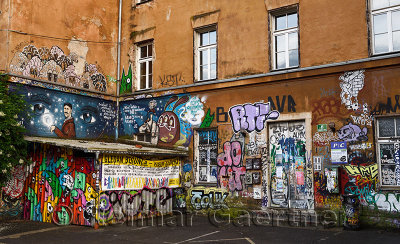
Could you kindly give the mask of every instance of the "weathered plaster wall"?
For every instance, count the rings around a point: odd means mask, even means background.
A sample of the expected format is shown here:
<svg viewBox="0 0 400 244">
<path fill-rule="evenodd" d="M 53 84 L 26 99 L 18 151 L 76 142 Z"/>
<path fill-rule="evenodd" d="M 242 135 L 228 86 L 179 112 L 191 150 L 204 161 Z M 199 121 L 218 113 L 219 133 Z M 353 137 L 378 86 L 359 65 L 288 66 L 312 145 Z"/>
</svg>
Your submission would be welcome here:
<svg viewBox="0 0 400 244">
<path fill-rule="evenodd" d="M 32 1 L 28 2 L 11 0 L 12 15 L 10 25 L 3 29 L 9 29 L 9 47 L 8 58 L 1 64 L 7 64 L 6 70 L 12 73 L 76 87 L 114 94 L 116 87 L 116 55 L 118 24 L 118 3 L 108 1 L 92 2 L 71 1 L 56 3 L 52 1 Z M 56 74 L 56 78 L 50 76 L 49 73 Z"/>
</svg>

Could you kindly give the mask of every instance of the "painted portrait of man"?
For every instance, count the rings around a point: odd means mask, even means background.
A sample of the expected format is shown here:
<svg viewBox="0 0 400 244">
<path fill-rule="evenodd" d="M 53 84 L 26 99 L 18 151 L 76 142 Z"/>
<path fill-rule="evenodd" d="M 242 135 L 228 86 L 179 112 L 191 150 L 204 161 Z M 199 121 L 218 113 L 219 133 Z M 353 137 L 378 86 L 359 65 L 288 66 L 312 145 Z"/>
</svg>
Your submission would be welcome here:
<svg viewBox="0 0 400 244">
<path fill-rule="evenodd" d="M 76 137 L 75 126 L 74 119 L 72 116 L 72 104 L 68 103 L 64 103 L 64 113 L 65 119 L 63 124 L 61 130 L 57 127 L 54 125 L 51 126 L 50 131 L 55 133 L 58 137 L 66 139 L 75 139 Z"/>
</svg>

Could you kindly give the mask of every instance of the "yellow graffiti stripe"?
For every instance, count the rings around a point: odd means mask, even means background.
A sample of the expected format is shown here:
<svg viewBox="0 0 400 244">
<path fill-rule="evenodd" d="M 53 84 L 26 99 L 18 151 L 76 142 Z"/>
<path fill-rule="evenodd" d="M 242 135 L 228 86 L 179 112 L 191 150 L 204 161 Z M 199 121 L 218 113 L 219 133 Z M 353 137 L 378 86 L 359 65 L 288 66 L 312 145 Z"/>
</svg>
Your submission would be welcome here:
<svg viewBox="0 0 400 244">
<path fill-rule="evenodd" d="M 126 165 L 130 165 L 146 167 L 167 167 L 180 166 L 180 162 L 179 158 L 170 159 L 153 161 L 154 160 L 145 160 L 137 157 L 126 155 L 116 155 L 104 154 L 102 158 L 101 157 L 101 162 L 104 164 L 109 164 Z"/>
<path fill-rule="evenodd" d="M 179 186 L 179 178 L 172 178 L 174 179 L 169 179 L 169 186 Z"/>
<path fill-rule="evenodd" d="M 376 178 L 376 177 L 378 173 L 378 165 L 376 164 L 372 164 L 374 165 L 364 166 L 360 166 L 348 165 L 344 166 L 349 175 L 353 176 L 360 175 L 364 177 L 369 176 L 373 179 Z"/>
</svg>

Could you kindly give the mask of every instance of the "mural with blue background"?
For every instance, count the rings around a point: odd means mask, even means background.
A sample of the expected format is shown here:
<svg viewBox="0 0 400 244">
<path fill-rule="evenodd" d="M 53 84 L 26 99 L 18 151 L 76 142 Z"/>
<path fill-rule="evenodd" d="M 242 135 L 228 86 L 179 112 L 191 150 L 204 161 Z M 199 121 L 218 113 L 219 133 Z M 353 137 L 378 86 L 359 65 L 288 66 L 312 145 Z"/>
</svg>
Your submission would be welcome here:
<svg viewBox="0 0 400 244">
<path fill-rule="evenodd" d="M 17 86 L 10 84 L 11 88 L 24 95 L 26 100 L 30 107 L 30 118 L 22 121 L 27 130 L 26 134 L 32 136 L 52 137 L 73 138 L 82 138 L 93 139 L 105 137 L 110 137 L 114 138 L 115 134 L 115 127 L 114 122 L 116 118 L 116 107 L 115 102 L 107 100 L 47 89 L 29 86 Z"/>
</svg>

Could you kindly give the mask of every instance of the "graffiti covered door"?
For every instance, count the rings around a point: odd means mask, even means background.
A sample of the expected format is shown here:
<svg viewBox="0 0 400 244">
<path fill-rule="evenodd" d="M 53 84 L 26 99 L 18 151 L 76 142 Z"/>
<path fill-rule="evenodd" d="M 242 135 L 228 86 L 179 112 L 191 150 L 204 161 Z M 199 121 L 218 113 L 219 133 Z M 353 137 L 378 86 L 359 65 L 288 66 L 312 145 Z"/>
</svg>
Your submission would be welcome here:
<svg viewBox="0 0 400 244">
<path fill-rule="evenodd" d="M 269 124 L 269 149 L 271 165 L 271 207 L 284 207 L 306 209 L 308 208 L 306 182 L 306 161 L 305 157 L 306 153 L 305 121 L 296 121 L 294 122 L 279 122 Z"/>
</svg>

